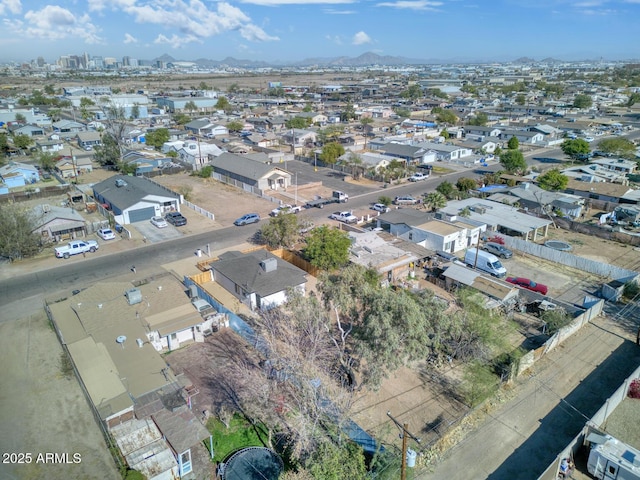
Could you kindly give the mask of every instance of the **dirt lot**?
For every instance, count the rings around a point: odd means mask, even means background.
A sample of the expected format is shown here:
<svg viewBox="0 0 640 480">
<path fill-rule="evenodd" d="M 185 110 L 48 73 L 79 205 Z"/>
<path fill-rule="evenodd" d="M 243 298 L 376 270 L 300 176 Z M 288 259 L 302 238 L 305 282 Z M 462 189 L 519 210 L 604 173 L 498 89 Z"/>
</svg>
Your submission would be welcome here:
<svg viewBox="0 0 640 480">
<path fill-rule="evenodd" d="M 95 420 L 74 376 L 63 374 L 60 356 L 63 351 L 43 312 L 34 316 L 0 324 L 0 349 L 3 353 L 3 367 L 1 376 L 2 390 L 0 397 L 0 451 L 4 453 L 32 453 L 33 462 L 25 465 L 0 464 L 0 477 L 12 479 L 49 479 L 54 480 L 81 479 L 120 479 L 119 475 Z M 49 453 L 68 453 L 71 459 L 75 453 L 80 454 L 81 463 L 62 463 L 48 464 L 36 462 L 38 454 Z"/>
</svg>

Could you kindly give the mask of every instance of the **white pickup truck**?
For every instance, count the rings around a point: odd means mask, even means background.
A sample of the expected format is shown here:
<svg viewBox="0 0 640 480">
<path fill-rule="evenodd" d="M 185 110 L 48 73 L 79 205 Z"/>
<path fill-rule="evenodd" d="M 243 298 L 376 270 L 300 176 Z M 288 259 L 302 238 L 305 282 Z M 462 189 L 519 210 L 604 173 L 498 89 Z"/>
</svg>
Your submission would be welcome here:
<svg viewBox="0 0 640 480">
<path fill-rule="evenodd" d="M 345 211 L 341 212 L 335 212 L 330 215 L 330 218 L 333 219 L 349 224 L 352 224 L 357 223 L 358 219 L 357 217 L 353 215 L 351 211 Z"/>
<path fill-rule="evenodd" d="M 92 253 L 98 250 L 99 246 L 97 242 L 93 240 L 83 241 L 73 241 L 64 246 L 56 247 L 55 250 L 55 256 L 58 258 L 63 258 L 67 259 L 72 255 L 80 254 L 88 252 Z"/>
<path fill-rule="evenodd" d="M 293 213 L 295 214 L 299 213 L 302 209 L 302 207 L 295 205 L 284 204 L 274 209 L 270 212 L 270 216 L 274 217 L 279 215 L 282 213 Z"/>
</svg>

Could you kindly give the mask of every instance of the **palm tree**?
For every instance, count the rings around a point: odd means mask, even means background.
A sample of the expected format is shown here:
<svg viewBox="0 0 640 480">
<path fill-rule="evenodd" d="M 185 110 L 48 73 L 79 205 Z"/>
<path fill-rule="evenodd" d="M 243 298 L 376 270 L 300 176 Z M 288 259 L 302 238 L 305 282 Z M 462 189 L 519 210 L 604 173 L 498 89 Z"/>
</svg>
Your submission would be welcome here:
<svg viewBox="0 0 640 480">
<path fill-rule="evenodd" d="M 365 138 L 364 150 L 366 151 L 368 134 L 370 129 L 370 125 L 373 123 L 373 119 L 370 117 L 361 117 L 360 122 L 363 128 L 363 134 Z"/>
<path fill-rule="evenodd" d="M 433 212 L 437 211 L 438 209 L 442 208 L 446 205 L 447 201 L 445 196 L 439 192 L 435 191 L 428 194 L 425 199 L 425 204 L 429 206 Z"/>
</svg>

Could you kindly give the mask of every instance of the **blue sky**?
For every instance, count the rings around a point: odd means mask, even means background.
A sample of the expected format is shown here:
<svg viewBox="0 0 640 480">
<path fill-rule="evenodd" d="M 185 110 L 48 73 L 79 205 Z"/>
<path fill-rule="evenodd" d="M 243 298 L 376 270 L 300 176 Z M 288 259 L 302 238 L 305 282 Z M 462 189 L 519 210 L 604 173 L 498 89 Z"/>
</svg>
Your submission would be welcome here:
<svg viewBox="0 0 640 480">
<path fill-rule="evenodd" d="M 89 54 L 120 58 L 125 55 L 150 60 L 165 53 L 182 60 L 205 58 L 220 60 L 229 56 L 241 59 L 291 62 L 313 57 L 357 56 L 366 52 L 419 59 L 440 59 L 450 61 L 508 61 L 524 56 L 540 59 L 547 57 L 571 60 L 603 57 L 608 60 L 640 58 L 640 0 L 607 1 L 603 0 L 252 0 L 229 1 L 189 0 L 67 0 L 55 2 L 36 0 L 0 0 L 0 16 L 2 20 L 0 61 L 13 60 L 24 61 L 43 56 L 48 63 L 65 54 Z"/>
</svg>

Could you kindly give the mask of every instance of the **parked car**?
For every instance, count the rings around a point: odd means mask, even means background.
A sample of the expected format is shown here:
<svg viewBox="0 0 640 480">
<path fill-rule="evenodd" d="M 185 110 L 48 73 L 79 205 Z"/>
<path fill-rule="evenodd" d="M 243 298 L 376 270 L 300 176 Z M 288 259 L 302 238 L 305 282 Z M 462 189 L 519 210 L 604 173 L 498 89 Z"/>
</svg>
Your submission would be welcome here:
<svg viewBox="0 0 640 480">
<path fill-rule="evenodd" d="M 104 228 L 97 231 L 97 235 L 104 240 L 111 240 L 116 238 L 115 233 L 109 228 Z"/>
<path fill-rule="evenodd" d="M 294 206 L 287 204 L 285 204 L 278 207 L 277 207 L 270 212 L 270 216 L 274 216 L 274 217 L 279 215 L 282 213 L 295 213 L 293 214 L 299 213 L 302 209 L 301 207 L 296 205 Z"/>
<path fill-rule="evenodd" d="M 482 249 L 499 257 L 506 259 L 513 257 L 513 252 L 500 244 L 491 242 L 488 242 L 483 245 Z"/>
<path fill-rule="evenodd" d="M 358 221 L 357 217 L 352 214 L 352 212 L 348 211 L 344 211 L 342 212 L 336 212 L 332 213 L 329 217 L 330 219 L 334 219 L 348 224 L 355 223 Z"/>
<path fill-rule="evenodd" d="M 155 216 L 150 219 L 150 223 L 158 228 L 164 228 L 168 226 L 167 222 L 163 217 L 159 216 Z"/>
<path fill-rule="evenodd" d="M 410 176 L 408 180 L 411 182 L 415 182 L 425 180 L 429 178 L 429 175 L 421 172 L 417 172 Z"/>
<path fill-rule="evenodd" d="M 396 196 L 394 200 L 394 204 L 399 205 L 414 205 L 418 203 L 418 200 L 413 197 L 409 196 Z"/>
<path fill-rule="evenodd" d="M 239 218 L 234 221 L 234 225 L 238 226 L 242 226 L 247 225 L 252 223 L 256 223 L 260 221 L 260 217 L 259 214 L 255 213 L 251 213 L 243 216 Z"/>
<path fill-rule="evenodd" d="M 527 278 L 519 277 L 507 277 L 506 281 L 520 287 L 536 292 L 546 295 L 548 290 L 548 286 L 533 281 Z"/>
<path fill-rule="evenodd" d="M 173 224 L 175 226 L 183 226 L 187 224 L 187 219 L 179 212 L 171 212 L 165 215 L 165 220 L 169 223 Z"/>
<path fill-rule="evenodd" d="M 376 211 L 380 212 L 385 213 L 389 212 L 391 210 L 390 207 L 380 203 L 375 203 L 371 208 Z"/>
</svg>

